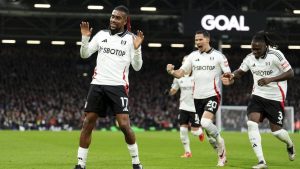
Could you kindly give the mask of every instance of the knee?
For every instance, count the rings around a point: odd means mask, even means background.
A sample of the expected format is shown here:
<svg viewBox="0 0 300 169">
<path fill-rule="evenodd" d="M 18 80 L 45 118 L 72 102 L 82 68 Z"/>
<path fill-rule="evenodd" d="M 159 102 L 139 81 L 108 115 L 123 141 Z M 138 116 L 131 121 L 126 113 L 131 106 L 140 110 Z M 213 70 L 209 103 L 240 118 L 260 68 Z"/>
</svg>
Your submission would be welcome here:
<svg viewBox="0 0 300 169">
<path fill-rule="evenodd" d="M 247 121 L 248 130 L 256 130 L 258 127 L 258 123 L 257 123 L 253 121 Z"/>
<path fill-rule="evenodd" d="M 85 118 L 83 122 L 83 128 L 87 128 L 95 125 L 96 121 L 96 120 L 88 118 Z"/>
<path fill-rule="evenodd" d="M 203 128 L 207 128 L 209 125 L 210 124 L 212 123 L 212 120 L 206 118 L 202 118 L 201 121 L 201 125 Z"/>
</svg>

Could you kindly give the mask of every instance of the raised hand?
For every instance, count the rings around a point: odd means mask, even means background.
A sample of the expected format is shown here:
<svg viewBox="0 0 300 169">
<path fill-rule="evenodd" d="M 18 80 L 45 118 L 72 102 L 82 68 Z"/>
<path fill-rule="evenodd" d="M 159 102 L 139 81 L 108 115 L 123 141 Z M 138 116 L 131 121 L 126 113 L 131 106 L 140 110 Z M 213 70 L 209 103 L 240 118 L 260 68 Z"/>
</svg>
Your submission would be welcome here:
<svg viewBox="0 0 300 169">
<path fill-rule="evenodd" d="M 80 26 L 81 30 L 81 34 L 84 36 L 89 36 L 90 38 L 92 31 L 93 28 L 89 28 L 89 22 L 81 22 Z"/>
<path fill-rule="evenodd" d="M 167 64 L 166 69 L 166 71 L 170 74 L 172 74 L 174 71 L 174 67 L 176 67 L 172 64 Z"/>
<path fill-rule="evenodd" d="M 138 29 L 137 34 L 135 37 L 133 34 L 133 39 L 134 49 L 138 49 L 142 43 L 144 39 L 144 36 L 142 31 L 139 30 Z"/>
</svg>

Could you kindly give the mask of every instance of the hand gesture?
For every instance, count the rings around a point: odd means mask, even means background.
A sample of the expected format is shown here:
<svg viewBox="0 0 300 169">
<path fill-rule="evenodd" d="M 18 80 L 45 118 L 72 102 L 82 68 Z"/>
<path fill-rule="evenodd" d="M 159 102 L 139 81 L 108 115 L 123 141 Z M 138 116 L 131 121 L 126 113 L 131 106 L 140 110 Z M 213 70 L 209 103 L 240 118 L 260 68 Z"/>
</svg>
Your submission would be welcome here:
<svg viewBox="0 0 300 169">
<path fill-rule="evenodd" d="M 133 34 L 133 39 L 134 49 L 138 49 L 142 43 L 144 39 L 144 36 L 142 31 L 138 30 L 137 32 L 137 36 L 134 36 Z"/>
<path fill-rule="evenodd" d="M 174 67 L 176 67 L 172 64 L 167 64 L 167 65 L 166 69 L 168 73 L 172 75 L 173 71 L 174 73 Z"/>
<path fill-rule="evenodd" d="M 222 83 L 225 85 L 230 85 L 234 83 L 233 74 L 231 73 L 224 73 L 221 77 Z"/>
<path fill-rule="evenodd" d="M 92 29 L 94 28 L 89 28 L 89 22 L 81 22 L 80 26 L 81 30 L 81 34 L 84 36 L 86 36 L 90 37 L 92 32 Z"/>
</svg>

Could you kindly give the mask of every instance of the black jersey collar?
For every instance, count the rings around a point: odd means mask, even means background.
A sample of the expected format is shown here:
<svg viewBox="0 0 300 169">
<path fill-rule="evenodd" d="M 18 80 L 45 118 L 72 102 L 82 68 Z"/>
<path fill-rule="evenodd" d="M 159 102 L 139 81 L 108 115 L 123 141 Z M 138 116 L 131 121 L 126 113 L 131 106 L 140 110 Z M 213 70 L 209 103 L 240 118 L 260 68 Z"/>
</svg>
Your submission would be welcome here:
<svg viewBox="0 0 300 169">
<path fill-rule="evenodd" d="M 118 37 L 123 37 L 127 32 L 127 30 L 125 30 L 122 32 L 116 33 L 116 35 L 120 36 Z M 113 36 L 110 30 L 109 29 L 109 33 L 112 37 Z M 114 34 L 114 35 L 115 35 L 115 34 Z"/>
<path fill-rule="evenodd" d="M 206 53 L 206 54 L 210 54 L 213 50 L 212 46 L 208 51 L 204 52 L 206 51 L 202 52 L 200 51 L 201 54 Z"/>
</svg>

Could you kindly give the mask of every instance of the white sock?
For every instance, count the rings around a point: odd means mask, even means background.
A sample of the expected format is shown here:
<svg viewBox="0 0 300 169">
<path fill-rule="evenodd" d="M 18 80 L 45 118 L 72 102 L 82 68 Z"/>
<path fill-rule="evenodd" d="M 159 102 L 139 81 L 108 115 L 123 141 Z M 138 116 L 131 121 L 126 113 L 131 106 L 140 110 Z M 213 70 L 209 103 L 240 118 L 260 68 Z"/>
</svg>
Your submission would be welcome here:
<svg viewBox="0 0 300 169">
<path fill-rule="evenodd" d="M 88 153 L 88 149 L 79 147 L 78 149 L 78 153 L 77 157 L 78 159 L 78 163 L 81 167 L 85 167 L 86 165 L 87 157 Z"/>
<path fill-rule="evenodd" d="M 128 149 L 132 159 L 132 164 L 140 164 L 140 162 L 138 152 L 138 147 L 136 143 L 131 145 L 127 144 Z"/>
<path fill-rule="evenodd" d="M 194 136 L 198 136 L 202 134 L 203 132 L 202 128 L 200 127 L 199 126 L 198 130 L 191 130 L 191 132 Z"/>
<path fill-rule="evenodd" d="M 213 124 L 211 119 L 203 118 L 201 120 L 201 124 L 203 128 L 205 128 L 208 133 L 211 137 L 215 138 L 218 143 L 221 143 L 222 139 L 223 140 L 221 136 L 220 135 L 218 128 Z"/>
<path fill-rule="evenodd" d="M 261 136 L 259 132 L 258 124 L 255 122 L 251 121 L 247 121 L 248 129 L 248 136 L 252 147 L 254 152 L 255 153 L 257 157 L 259 162 L 262 161 L 266 162 L 265 161 L 262 149 L 261 140 Z"/>
<path fill-rule="evenodd" d="M 208 135 L 208 137 L 207 138 L 210 144 L 213 148 L 213 149 L 217 151 L 218 144 L 215 138 L 212 137 Z"/>
<path fill-rule="evenodd" d="M 289 136 L 288 132 L 286 130 L 282 129 L 279 130 L 271 133 L 281 141 L 287 144 L 288 149 L 289 148 L 293 146 L 293 143 Z"/>
<path fill-rule="evenodd" d="M 190 142 L 188 134 L 188 128 L 184 127 L 180 127 L 180 135 L 181 141 L 184 147 L 185 152 L 191 152 L 190 146 Z"/>
</svg>

